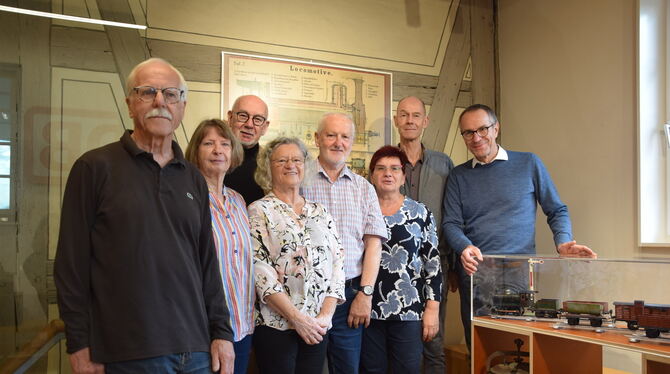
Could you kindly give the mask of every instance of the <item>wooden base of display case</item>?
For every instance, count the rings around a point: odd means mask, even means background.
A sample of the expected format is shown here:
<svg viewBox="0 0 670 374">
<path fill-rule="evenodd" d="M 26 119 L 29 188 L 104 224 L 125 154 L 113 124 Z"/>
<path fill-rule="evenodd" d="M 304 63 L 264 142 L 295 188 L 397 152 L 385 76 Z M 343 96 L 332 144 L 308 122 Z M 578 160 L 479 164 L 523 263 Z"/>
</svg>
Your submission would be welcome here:
<svg viewBox="0 0 670 374">
<path fill-rule="evenodd" d="M 537 374 L 553 373 L 590 374 L 603 372 L 602 347 L 606 346 L 641 353 L 643 374 L 670 374 L 670 345 L 644 342 L 631 343 L 624 334 L 607 331 L 603 333 L 578 329 L 554 329 L 552 323 L 544 322 L 531 322 L 516 320 L 494 319 L 490 317 L 475 317 L 472 323 L 472 374 L 486 374 L 486 359 L 496 351 L 515 351 L 514 340 L 518 338 L 523 341 L 522 351 L 529 352 L 530 372 Z"/>
</svg>

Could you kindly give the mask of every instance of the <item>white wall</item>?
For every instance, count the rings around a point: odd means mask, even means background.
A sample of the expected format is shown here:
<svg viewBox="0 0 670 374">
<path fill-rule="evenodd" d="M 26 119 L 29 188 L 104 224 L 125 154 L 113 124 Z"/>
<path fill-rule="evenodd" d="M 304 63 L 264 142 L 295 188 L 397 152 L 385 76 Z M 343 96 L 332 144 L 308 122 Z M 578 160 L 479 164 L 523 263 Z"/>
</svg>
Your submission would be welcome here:
<svg viewBox="0 0 670 374">
<path fill-rule="evenodd" d="M 505 0 L 499 2 L 500 104 L 503 146 L 509 149 L 535 152 L 542 158 L 551 174 L 563 200 L 569 207 L 576 239 L 592 247 L 602 257 L 628 257 L 644 254 L 637 246 L 636 137 L 636 33 L 637 3 L 633 0 Z M 539 252 L 552 253 L 553 245 L 547 225 L 540 221 L 537 242 Z"/>
</svg>

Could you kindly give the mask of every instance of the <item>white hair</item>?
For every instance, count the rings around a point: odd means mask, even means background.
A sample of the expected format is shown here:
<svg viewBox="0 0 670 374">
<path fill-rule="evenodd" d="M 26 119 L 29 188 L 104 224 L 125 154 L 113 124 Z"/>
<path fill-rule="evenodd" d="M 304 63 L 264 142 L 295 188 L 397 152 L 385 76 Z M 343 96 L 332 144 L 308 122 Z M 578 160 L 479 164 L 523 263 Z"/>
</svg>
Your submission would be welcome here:
<svg viewBox="0 0 670 374">
<path fill-rule="evenodd" d="M 339 117 L 344 119 L 348 121 L 351 125 L 351 132 L 354 137 L 356 132 L 355 125 L 353 119 L 350 114 L 346 113 L 336 112 L 331 112 L 323 115 L 319 121 L 316 133 L 320 134 L 324 128 L 329 117 Z"/>
<path fill-rule="evenodd" d="M 136 83 L 136 76 L 139 70 L 144 67 L 148 65 L 158 63 L 163 64 L 167 66 L 177 74 L 180 82 L 180 89 L 184 91 L 183 100 L 187 100 L 186 99 L 188 92 L 188 88 L 185 80 L 183 76 L 180 71 L 167 61 L 161 58 L 154 57 L 146 60 L 140 63 L 133 68 L 126 80 L 126 95 L 128 98 L 131 94 Z"/>
</svg>

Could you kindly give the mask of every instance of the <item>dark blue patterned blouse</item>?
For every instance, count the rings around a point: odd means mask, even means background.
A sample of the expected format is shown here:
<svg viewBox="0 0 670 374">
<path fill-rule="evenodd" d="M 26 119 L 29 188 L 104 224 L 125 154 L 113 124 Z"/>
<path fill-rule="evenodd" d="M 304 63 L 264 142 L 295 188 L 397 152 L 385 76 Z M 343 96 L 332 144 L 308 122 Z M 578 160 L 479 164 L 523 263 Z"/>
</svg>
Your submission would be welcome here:
<svg viewBox="0 0 670 374">
<path fill-rule="evenodd" d="M 432 214 L 425 205 L 406 196 L 400 210 L 391 216 L 384 216 L 388 232 L 389 241 L 383 243 L 382 250 L 380 268 L 372 299 L 372 307 L 371 318 L 381 320 L 421 320 L 425 306 L 426 300 L 441 301 L 442 279 L 439 252 L 437 248 L 438 242 L 434 219 Z"/>
</svg>

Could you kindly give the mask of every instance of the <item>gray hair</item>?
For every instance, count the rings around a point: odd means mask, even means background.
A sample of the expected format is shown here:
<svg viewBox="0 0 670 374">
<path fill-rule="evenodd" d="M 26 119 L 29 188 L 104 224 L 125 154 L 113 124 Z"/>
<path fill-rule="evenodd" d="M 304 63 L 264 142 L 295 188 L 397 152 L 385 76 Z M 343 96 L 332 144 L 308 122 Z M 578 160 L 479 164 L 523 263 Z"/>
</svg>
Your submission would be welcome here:
<svg viewBox="0 0 670 374">
<path fill-rule="evenodd" d="M 474 112 L 480 110 L 482 110 L 486 112 L 488 116 L 491 123 L 492 124 L 494 124 L 498 122 L 497 116 L 496 115 L 493 109 L 488 106 L 484 104 L 474 104 L 469 106 L 460 114 L 459 119 L 459 127 L 463 116 L 467 113 Z"/>
<path fill-rule="evenodd" d="M 337 112 L 331 112 L 329 113 L 325 113 L 318 122 L 318 126 L 316 132 L 318 135 L 323 130 L 329 117 L 339 117 L 347 120 L 351 124 L 352 136 L 356 136 L 356 130 L 355 125 L 353 119 L 351 115 L 347 113 Z"/>
<path fill-rule="evenodd" d="M 137 74 L 140 69 L 148 65 L 158 63 L 166 65 L 178 75 L 180 83 L 180 89 L 184 91 L 183 98 L 184 102 L 186 100 L 188 92 L 188 88 L 185 80 L 181 72 L 178 70 L 171 64 L 167 61 L 161 58 L 154 57 L 146 60 L 140 63 L 134 67 L 128 76 L 125 83 L 126 85 L 126 95 L 128 98 L 131 94 L 136 83 L 135 79 Z"/>
<path fill-rule="evenodd" d="M 278 137 L 266 144 L 260 151 L 257 157 L 257 168 L 254 174 L 254 178 L 256 182 L 263 190 L 266 194 L 272 190 L 271 158 L 273 153 L 279 146 L 287 144 L 294 144 L 299 148 L 305 160 L 303 174 L 303 180 L 301 184 L 301 187 L 306 185 L 309 178 L 312 174 L 313 163 L 311 162 L 312 158 L 306 146 L 300 139 L 293 137 Z"/>
</svg>

